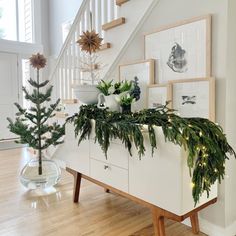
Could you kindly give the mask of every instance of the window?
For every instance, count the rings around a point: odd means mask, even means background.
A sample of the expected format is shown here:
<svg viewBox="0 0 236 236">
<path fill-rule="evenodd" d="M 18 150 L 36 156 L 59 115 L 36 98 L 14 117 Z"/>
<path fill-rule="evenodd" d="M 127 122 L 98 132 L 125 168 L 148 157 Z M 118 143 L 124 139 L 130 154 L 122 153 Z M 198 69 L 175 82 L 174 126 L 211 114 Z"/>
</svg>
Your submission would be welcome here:
<svg viewBox="0 0 236 236">
<path fill-rule="evenodd" d="M 33 41 L 33 28 L 32 5 L 32 0 L 0 0 L 0 38 L 3 39 L 17 41 L 32 43 Z"/>
</svg>

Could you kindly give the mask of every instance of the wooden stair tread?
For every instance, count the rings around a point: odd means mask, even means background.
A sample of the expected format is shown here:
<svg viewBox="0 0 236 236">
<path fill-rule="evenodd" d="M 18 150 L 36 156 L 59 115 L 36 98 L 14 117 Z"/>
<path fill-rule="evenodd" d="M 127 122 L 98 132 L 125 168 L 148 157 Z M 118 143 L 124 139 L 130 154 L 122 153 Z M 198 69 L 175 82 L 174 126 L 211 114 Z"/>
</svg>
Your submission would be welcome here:
<svg viewBox="0 0 236 236">
<path fill-rule="evenodd" d="M 125 24 L 125 19 L 126 18 L 123 17 L 119 18 L 110 22 L 106 23 L 107 24 L 102 25 L 102 30 L 106 31 L 115 27 L 119 26 L 123 24 Z"/>
<path fill-rule="evenodd" d="M 111 43 L 105 43 L 103 44 L 102 44 L 99 50 L 100 51 L 101 51 L 111 48 Z"/>
<path fill-rule="evenodd" d="M 64 104 L 77 104 L 78 102 L 78 100 L 76 99 L 63 99 L 62 102 Z"/>
<path fill-rule="evenodd" d="M 125 3 L 129 1 L 130 0 L 116 0 L 116 5 L 120 6 Z"/>
<path fill-rule="evenodd" d="M 64 112 L 55 112 L 55 117 L 60 118 L 67 118 L 68 117 L 68 113 Z"/>
</svg>

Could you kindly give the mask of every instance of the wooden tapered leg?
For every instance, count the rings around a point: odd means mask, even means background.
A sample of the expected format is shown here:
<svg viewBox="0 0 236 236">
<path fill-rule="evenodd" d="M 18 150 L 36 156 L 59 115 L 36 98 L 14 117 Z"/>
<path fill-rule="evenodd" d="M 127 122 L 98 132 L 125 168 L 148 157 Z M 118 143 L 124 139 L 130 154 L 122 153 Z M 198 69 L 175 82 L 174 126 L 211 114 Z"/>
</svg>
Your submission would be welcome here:
<svg viewBox="0 0 236 236">
<path fill-rule="evenodd" d="M 81 184 L 81 174 L 77 172 L 75 176 L 74 177 L 74 186 L 73 201 L 74 203 L 78 203 L 79 201 L 80 188 Z"/>
<path fill-rule="evenodd" d="M 152 210 L 153 224 L 154 228 L 155 236 L 163 236 L 167 235 L 165 233 L 164 216 L 162 216 L 160 210 L 159 212 L 158 208 L 155 208 L 153 209 Z"/>
<path fill-rule="evenodd" d="M 79 197 L 80 191 L 81 181 L 82 175 L 79 173 L 69 168 L 66 168 L 67 172 L 71 173 L 72 174 L 74 178 L 74 182 L 73 197 L 73 201 L 74 203 L 78 203 L 79 201 Z"/>
<path fill-rule="evenodd" d="M 195 234 L 199 234 L 200 231 L 199 226 L 198 214 L 197 212 L 193 214 L 190 216 L 190 217 L 192 228 L 193 233 Z"/>
</svg>

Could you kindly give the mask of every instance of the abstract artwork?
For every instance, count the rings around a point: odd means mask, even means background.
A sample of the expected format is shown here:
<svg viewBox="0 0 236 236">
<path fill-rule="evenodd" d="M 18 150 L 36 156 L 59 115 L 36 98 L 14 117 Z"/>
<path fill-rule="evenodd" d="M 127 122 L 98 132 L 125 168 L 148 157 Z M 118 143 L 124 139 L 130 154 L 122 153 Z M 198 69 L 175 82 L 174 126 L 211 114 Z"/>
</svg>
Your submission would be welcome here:
<svg viewBox="0 0 236 236">
<path fill-rule="evenodd" d="M 148 91 L 148 108 L 155 109 L 161 107 L 166 104 L 166 102 L 170 100 L 168 90 L 168 85 L 151 85 L 153 86 L 149 86 Z"/>
<path fill-rule="evenodd" d="M 214 120 L 215 106 L 215 92 L 214 94 L 215 88 L 215 80 L 212 78 L 205 78 L 201 79 L 177 80 L 171 82 L 172 86 L 172 92 L 171 90 L 172 98 L 172 108 L 178 112 L 180 116 L 185 117 L 199 117 Z"/>
<path fill-rule="evenodd" d="M 171 80 L 197 78 L 201 78 L 211 76 L 211 15 L 208 16 L 200 17 L 188 20 L 169 26 L 164 27 L 154 32 L 145 35 L 145 57 L 146 59 L 150 58 L 155 59 L 155 83 L 166 83 Z"/>
<path fill-rule="evenodd" d="M 172 47 L 170 55 L 168 59 L 167 64 L 170 68 L 172 70 L 177 73 L 183 73 L 187 71 L 188 70 L 187 65 L 186 52 L 178 43 L 174 43 L 176 44 Z"/>
</svg>

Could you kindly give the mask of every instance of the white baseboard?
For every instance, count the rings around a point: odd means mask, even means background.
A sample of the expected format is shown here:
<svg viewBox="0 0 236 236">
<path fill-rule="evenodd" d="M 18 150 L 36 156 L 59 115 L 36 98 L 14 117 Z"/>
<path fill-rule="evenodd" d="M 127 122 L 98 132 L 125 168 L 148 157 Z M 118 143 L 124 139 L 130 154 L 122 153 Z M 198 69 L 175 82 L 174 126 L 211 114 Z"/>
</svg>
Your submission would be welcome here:
<svg viewBox="0 0 236 236">
<path fill-rule="evenodd" d="M 204 219 L 200 218 L 199 217 L 200 231 L 208 235 L 209 236 L 236 236 L 236 221 L 232 224 L 226 228 L 221 227 L 213 224 Z M 186 225 L 191 227 L 190 220 L 188 219 L 183 222 Z"/>
<path fill-rule="evenodd" d="M 0 150 L 4 150 L 13 149 L 20 148 L 28 146 L 27 145 L 21 144 L 14 143 L 16 142 L 13 140 L 6 140 L 8 141 L 3 140 L 5 141 L 0 141 Z"/>
<path fill-rule="evenodd" d="M 235 236 L 236 234 L 236 221 L 232 224 L 226 228 L 221 227 L 213 224 L 204 219 L 200 219 L 202 218 L 199 219 L 201 232 L 202 232 L 210 236 Z"/>
</svg>

